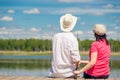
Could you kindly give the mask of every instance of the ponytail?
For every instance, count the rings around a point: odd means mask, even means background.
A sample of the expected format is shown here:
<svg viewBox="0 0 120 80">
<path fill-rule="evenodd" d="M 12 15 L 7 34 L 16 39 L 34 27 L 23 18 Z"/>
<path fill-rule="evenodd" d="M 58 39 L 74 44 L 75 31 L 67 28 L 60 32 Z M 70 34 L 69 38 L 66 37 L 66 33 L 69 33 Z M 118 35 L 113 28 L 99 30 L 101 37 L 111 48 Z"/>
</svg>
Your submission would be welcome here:
<svg viewBox="0 0 120 80">
<path fill-rule="evenodd" d="M 106 34 L 102 35 L 97 35 L 96 33 L 94 34 L 96 38 L 96 42 L 97 41 L 105 39 L 107 46 L 109 43 L 106 37 L 108 36 Z"/>
</svg>

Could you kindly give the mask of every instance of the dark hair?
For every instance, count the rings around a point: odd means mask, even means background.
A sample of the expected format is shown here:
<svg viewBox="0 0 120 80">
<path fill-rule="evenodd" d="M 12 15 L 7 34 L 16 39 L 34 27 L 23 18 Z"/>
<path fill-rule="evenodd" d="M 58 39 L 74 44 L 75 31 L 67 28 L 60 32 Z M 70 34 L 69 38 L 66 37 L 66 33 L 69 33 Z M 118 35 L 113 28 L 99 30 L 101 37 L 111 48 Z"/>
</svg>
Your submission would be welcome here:
<svg viewBox="0 0 120 80">
<path fill-rule="evenodd" d="M 95 33 L 94 33 L 96 40 L 97 41 L 105 39 L 106 41 L 107 46 L 109 43 L 106 37 L 108 36 L 106 34 L 102 35 L 98 35 Z"/>
</svg>

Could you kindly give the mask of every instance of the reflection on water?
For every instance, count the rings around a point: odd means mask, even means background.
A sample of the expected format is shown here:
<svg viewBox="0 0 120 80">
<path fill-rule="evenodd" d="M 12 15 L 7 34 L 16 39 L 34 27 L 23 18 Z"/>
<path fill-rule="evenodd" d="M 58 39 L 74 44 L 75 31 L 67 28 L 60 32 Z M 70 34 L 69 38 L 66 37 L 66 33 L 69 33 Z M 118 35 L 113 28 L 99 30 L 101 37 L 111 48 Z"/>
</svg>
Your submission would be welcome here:
<svg viewBox="0 0 120 80">
<path fill-rule="evenodd" d="M 0 75 L 9 76 L 7 75 L 12 76 L 48 76 L 49 72 L 49 69 L 39 69 L 29 70 L 17 68 L 17 69 L 1 68 L 0 69 Z"/>
<path fill-rule="evenodd" d="M 35 56 L 37 57 L 36 59 L 34 55 L 33 57 L 31 56 L 22 56 L 24 57 L 20 56 L 16 57 L 14 56 L 10 56 L 8 57 L 7 55 L 8 58 L 5 57 L 7 56 L 2 56 L 2 59 L 0 56 L 0 75 L 9 75 L 20 76 L 18 75 L 23 76 L 48 76 L 50 67 L 51 66 L 51 62 L 50 57 L 52 56 L 45 56 L 47 57 L 43 56 Z M 116 57 L 117 58 L 113 57 L 115 58 L 111 58 L 110 65 L 111 69 L 111 73 L 110 77 L 119 77 L 120 79 L 119 73 L 120 75 L 120 58 Z M 13 57 L 15 58 L 12 58 Z"/>
<path fill-rule="evenodd" d="M 50 67 L 50 60 L 48 59 L 0 59 L 0 68 L 4 68 L 13 69 L 23 69 L 28 70 L 41 69 L 49 69 Z"/>
<path fill-rule="evenodd" d="M 22 76 L 48 76 L 51 63 L 50 59 L 0 59 L 0 75 L 10 75 L 19 76 L 17 75 Z"/>
</svg>

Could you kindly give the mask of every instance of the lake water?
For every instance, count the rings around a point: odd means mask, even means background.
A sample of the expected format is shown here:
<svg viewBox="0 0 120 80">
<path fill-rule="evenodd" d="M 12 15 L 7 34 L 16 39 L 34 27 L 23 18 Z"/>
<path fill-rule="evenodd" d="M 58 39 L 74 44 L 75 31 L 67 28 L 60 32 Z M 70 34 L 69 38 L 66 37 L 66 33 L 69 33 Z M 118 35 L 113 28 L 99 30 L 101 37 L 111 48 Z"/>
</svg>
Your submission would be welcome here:
<svg viewBox="0 0 120 80">
<path fill-rule="evenodd" d="M 10 75 L 15 76 L 42 76 L 44 77 L 49 75 L 49 71 L 51 64 L 51 56 L 45 56 L 47 55 L 43 56 L 9 56 L 3 55 L 5 56 L 0 56 L 0 75 L 6 76 Z M 114 57 L 111 57 L 110 65 L 111 69 L 111 73 L 110 77 L 115 78 L 120 78 L 120 57 L 118 56 Z M 85 56 L 81 56 L 82 59 L 87 59 L 87 57 Z M 81 75 L 82 77 L 82 74 Z"/>
</svg>

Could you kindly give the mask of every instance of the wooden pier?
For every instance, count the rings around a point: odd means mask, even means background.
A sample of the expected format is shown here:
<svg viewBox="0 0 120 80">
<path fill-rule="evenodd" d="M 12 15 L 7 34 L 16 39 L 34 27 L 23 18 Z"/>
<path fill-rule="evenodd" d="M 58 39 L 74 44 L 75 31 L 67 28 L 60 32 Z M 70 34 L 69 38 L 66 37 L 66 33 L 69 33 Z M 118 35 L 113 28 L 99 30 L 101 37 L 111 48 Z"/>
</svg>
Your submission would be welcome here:
<svg viewBox="0 0 120 80">
<path fill-rule="evenodd" d="M 80 78 L 80 77 L 76 79 L 70 78 L 49 78 L 45 77 L 31 76 L 0 76 L 0 80 L 95 80 L 93 79 L 86 79 Z M 110 79 L 106 79 L 109 80 L 120 80 L 120 78 L 108 78 Z M 100 78 L 99 80 L 101 80 Z"/>
</svg>

